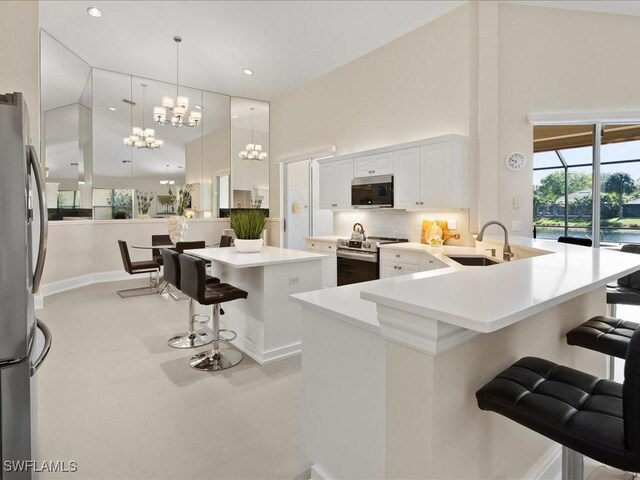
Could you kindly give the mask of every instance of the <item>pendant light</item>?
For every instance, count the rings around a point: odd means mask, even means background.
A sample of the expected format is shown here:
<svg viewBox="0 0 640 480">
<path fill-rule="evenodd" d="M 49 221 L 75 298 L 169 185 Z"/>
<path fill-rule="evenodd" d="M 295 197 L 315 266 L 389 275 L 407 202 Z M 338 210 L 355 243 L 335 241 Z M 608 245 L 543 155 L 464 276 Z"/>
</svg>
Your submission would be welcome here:
<svg viewBox="0 0 640 480">
<path fill-rule="evenodd" d="M 134 127 L 133 126 L 131 136 L 123 138 L 125 146 L 132 147 L 152 149 L 162 148 L 164 141 L 156 138 L 154 129 L 148 128 L 145 127 L 145 92 L 146 84 L 141 84 L 143 91 L 142 98 L 143 96 L 142 109 L 142 127 Z"/>
<path fill-rule="evenodd" d="M 189 97 L 179 95 L 179 45 L 182 41 L 181 36 L 174 36 L 173 39 L 176 44 L 176 95 L 175 99 L 168 96 L 161 97 L 161 106 L 154 107 L 154 121 L 161 125 L 165 125 L 170 124 L 175 127 L 188 126 L 194 128 L 199 124 L 202 118 L 202 113 L 198 111 L 193 111 L 189 112 Z"/>
<path fill-rule="evenodd" d="M 267 153 L 262 151 L 262 145 L 254 143 L 254 113 L 255 107 L 251 107 L 251 121 L 252 125 L 251 136 L 251 142 L 245 146 L 246 150 L 240 152 L 238 156 L 242 159 L 253 160 L 259 160 L 261 161 L 266 159 L 268 155 Z"/>
</svg>

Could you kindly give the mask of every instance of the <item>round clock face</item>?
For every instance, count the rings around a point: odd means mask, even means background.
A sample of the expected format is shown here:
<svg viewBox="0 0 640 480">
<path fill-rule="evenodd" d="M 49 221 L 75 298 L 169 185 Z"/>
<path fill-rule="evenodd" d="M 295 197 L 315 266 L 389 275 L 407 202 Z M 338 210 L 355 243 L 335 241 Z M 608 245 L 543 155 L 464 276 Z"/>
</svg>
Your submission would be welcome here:
<svg viewBox="0 0 640 480">
<path fill-rule="evenodd" d="M 521 170 L 525 167 L 526 163 L 526 159 L 524 154 L 520 152 L 513 152 L 506 156 L 505 160 L 505 164 L 508 169 L 515 171 Z"/>
</svg>

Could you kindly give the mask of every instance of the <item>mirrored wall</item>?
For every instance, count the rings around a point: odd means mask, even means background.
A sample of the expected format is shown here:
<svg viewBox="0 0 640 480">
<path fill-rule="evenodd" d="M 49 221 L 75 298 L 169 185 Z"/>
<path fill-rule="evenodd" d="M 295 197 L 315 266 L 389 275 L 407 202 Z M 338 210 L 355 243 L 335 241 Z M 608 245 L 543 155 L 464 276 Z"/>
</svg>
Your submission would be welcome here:
<svg viewBox="0 0 640 480">
<path fill-rule="evenodd" d="M 250 100 L 172 84 L 92 67 L 46 33 L 41 32 L 43 161 L 47 170 L 47 190 L 51 220 L 69 220 L 79 218 L 109 219 L 160 218 L 177 214 L 177 192 L 187 184 L 192 193 L 185 215 L 198 218 L 214 218 L 226 214 L 230 208 L 269 208 L 269 102 Z M 189 98 L 185 124 L 191 116 L 193 125 L 171 126 L 171 111 L 164 117 L 168 124 L 159 124 L 154 116 L 164 97 L 175 99 L 179 96 Z"/>
</svg>

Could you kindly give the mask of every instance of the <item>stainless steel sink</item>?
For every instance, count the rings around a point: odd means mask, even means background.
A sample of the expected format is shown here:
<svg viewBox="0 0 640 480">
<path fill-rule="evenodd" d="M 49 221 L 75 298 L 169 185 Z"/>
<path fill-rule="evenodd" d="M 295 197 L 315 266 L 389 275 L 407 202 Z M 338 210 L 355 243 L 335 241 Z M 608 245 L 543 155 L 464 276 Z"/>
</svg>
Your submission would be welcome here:
<svg viewBox="0 0 640 480">
<path fill-rule="evenodd" d="M 498 264 L 499 262 L 493 260 L 486 257 L 474 256 L 464 256 L 452 255 L 447 257 L 461 265 L 470 266 L 489 266 Z"/>
</svg>

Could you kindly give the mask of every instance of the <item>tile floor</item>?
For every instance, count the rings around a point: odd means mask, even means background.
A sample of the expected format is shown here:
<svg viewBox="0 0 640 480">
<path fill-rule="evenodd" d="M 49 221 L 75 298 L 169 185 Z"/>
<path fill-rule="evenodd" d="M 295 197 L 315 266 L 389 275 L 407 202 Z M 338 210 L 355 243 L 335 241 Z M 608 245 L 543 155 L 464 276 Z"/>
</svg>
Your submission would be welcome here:
<svg viewBox="0 0 640 480">
<path fill-rule="evenodd" d="M 37 313 L 54 335 L 51 353 L 37 375 L 38 389 L 39 460 L 76 460 L 79 470 L 72 478 L 83 479 L 283 479 L 308 478 L 309 463 L 301 449 L 299 394 L 300 357 L 263 367 L 248 358 L 235 368 L 223 372 L 209 373 L 192 370 L 187 363 L 194 350 L 175 350 L 166 345 L 167 338 L 185 329 L 189 303 L 155 295 L 126 299 L 118 298 L 116 289 L 134 287 L 135 281 L 90 286 L 45 298 L 45 308 Z M 43 475 L 38 478 L 64 478 L 59 474 Z"/>
</svg>

